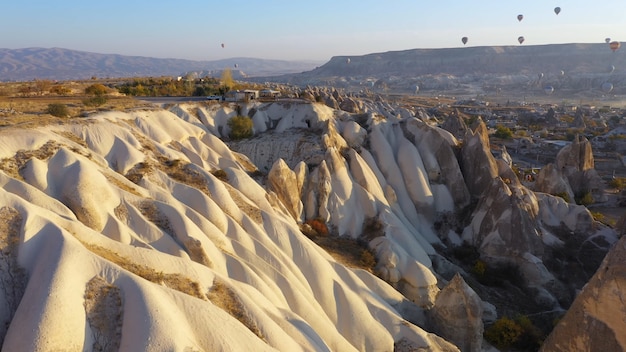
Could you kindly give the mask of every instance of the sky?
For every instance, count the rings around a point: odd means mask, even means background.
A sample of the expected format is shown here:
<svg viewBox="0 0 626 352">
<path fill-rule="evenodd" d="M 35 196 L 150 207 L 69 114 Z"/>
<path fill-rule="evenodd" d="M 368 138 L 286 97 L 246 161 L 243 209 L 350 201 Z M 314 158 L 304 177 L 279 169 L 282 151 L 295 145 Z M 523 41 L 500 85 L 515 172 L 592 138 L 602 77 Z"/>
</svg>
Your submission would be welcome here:
<svg viewBox="0 0 626 352">
<path fill-rule="evenodd" d="M 383 52 L 423 48 L 462 47 L 461 37 L 468 37 L 467 46 L 518 45 L 517 38 L 524 35 L 524 45 L 604 42 L 606 38 L 621 41 L 626 40 L 626 0 L 532 0 L 526 1 L 480 0 L 387 0 L 322 0 L 312 1 L 290 0 L 184 0 L 180 1 L 148 0 L 110 0 L 106 1 L 78 0 L 5 0 L 1 7 L 3 14 L 0 24 L 0 48 L 11 49 L 34 47 L 55 47 L 100 53 L 198 60 L 214 60 L 241 57 L 272 59 L 326 61 L 335 56 L 352 56 Z M 562 9 L 558 16 L 553 10 L 557 6 Z M 525 16 L 521 22 L 516 19 L 519 14 Z"/>
</svg>

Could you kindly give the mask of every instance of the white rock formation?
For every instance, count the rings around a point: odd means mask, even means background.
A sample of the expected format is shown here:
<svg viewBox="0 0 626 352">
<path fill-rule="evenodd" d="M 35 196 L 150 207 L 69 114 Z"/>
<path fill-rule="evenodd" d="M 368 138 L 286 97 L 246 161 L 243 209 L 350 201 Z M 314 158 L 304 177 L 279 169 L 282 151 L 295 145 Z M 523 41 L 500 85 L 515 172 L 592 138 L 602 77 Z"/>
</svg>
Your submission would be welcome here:
<svg viewBox="0 0 626 352">
<path fill-rule="evenodd" d="M 396 345 L 432 351 L 457 351 L 453 345 L 407 321 L 419 308 L 409 309 L 411 303 L 387 283 L 364 271 L 344 267 L 305 237 L 297 226 L 297 202 L 286 208 L 288 198 L 266 190 L 248 175 L 250 160 L 228 149 L 213 133 L 225 125 L 220 112 L 203 115 L 208 127 L 188 122 L 181 107 L 176 114 L 166 111 L 111 112 L 93 116 L 86 121 L 26 130 L 14 128 L 0 130 L 0 157 L 5 159 L 0 176 L 1 257 L 0 309 L 2 349 L 9 351 L 91 350 L 103 347 L 128 351 L 214 350 L 349 351 L 392 351 Z M 342 170 L 348 168 L 329 153 L 325 175 L 335 189 L 347 181 Z M 344 193 L 326 193 L 327 203 L 336 209 L 362 192 L 347 187 Z M 290 180 L 289 188 L 302 189 L 306 172 L 301 166 L 276 178 Z M 426 265 L 419 274 L 409 272 L 415 283 L 428 286 L 421 278 L 431 273 Z M 351 205 L 360 207 L 365 197 Z M 212 174 L 223 169 L 220 179 Z M 277 174 L 287 169 L 277 166 Z"/>
</svg>

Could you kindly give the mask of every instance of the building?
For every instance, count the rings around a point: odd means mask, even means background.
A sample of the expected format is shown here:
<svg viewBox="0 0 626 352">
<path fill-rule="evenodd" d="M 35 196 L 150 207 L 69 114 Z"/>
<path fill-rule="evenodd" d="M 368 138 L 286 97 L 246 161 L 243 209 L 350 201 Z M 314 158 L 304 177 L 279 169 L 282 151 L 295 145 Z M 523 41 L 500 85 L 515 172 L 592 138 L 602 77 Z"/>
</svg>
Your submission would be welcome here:
<svg viewBox="0 0 626 352">
<path fill-rule="evenodd" d="M 237 90 L 235 91 L 230 91 L 225 94 L 225 101 L 234 102 L 245 102 L 259 99 L 259 90 Z"/>
</svg>

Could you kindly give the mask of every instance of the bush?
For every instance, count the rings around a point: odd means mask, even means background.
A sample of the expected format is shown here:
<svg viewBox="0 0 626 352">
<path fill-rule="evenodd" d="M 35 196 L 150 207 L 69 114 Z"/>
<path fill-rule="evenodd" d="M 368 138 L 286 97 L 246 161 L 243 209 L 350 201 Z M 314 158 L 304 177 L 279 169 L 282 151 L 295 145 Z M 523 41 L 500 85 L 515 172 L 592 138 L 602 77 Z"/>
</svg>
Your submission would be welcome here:
<svg viewBox="0 0 626 352">
<path fill-rule="evenodd" d="M 100 106 L 106 103 L 107 102 L 107 98 L 103 96 L 99 95 L 94 97 L 86 99 L 85 99 L 82 101 L 85 106 Z"/>
<path fill-rule="evenodd" d="M 68 88 L 62 85 L 54 85 L 49 91 L 54 94 L 61 95 L 66 95 L 70 93 L 71 93 L 71 89 Z"/>
<path fill-rule="evenodd" d="M 594 203 L 594 200 L 592 195 L 591 192 L 580 192 L 582 193 L 575 195 L 575 200 L 576 204 L 586 206 Z"/>
<path fill-rule="evenodd" d="M 65 104 L 57 103 L 51 103 L 53 104 L 49 104 L 47 110 L 46 108 L 46 113 L 56 117 L 68 117 L 70 114 L 69 110 Z"/>
<path fill-rule="evenodd" d="M 609 181 L 609 186 L 616 189 L 621 190 L 625 188 L 626 188 L 626 178 L 616 177 Z"/>
<path fill-rule="evenodd" d="M 247 117 L 243 116 L 237 116 L 232 118 L 228 121 L 228 125 L 231 130 L 229 137 L 234 140 L 238 140 L 251 137 L 253 134 L 253 123 L 251 119 Z"/>
<path fill-rule="evenodd" d="M 518 323 L 511 319 L 506 317 L 502 317 L 496 321 L 493 325 L 486 329 L 484 335 L 485 339 L 495 346 L 501 349 L 507 349 L 517 342 L 523 333 L 523 328 Z"/>
<path fill-rule="evenodd" d="M 556 196 L 560 197 L 565 201 L 569 203 L 571 201 L 567 193 L 565 192 L 559 192 L 561 193 L 557 193 L 553 195 Z"/>
<path fill-rule="evenodd" d="M 321 219 L 315 218 L 317 219 L 310 219 L 305 222 L 305 224 L 308 224 L 313 229 L 317 232 L 318 235 L 326 236 L 329 232 L 328 228 L 324 221 Z"/>
<path fill-rule="evenodd" d="M 89 95 L 93 95 L 98 96 L 103 95 L 107 93 L 107 89 L 104 85 L 100 84 L 92 84 L 85 89 L 85 93 Z"/>
<path fill-rule="evenodd" d="M 495 137 L 503 139 L 510 139 L 513 135 L 513 134 L 512 130 L 507 127 L 502 126 L 498 126 L 496 127 L 496 131 L 494 134 Z"/>
</svg>

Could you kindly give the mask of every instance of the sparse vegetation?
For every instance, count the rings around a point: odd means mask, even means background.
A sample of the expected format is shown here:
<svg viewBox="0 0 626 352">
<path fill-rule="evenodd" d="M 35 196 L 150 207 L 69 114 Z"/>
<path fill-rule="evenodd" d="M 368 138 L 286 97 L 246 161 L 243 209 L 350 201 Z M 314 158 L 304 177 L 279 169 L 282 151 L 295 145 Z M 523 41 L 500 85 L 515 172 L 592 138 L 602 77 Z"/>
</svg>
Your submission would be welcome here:
<svg viewBox="0 0 626 352">
<path fill-rule="evenodd" d="M 237 297 L 233 290 L 217 279 L 214 282 L 213 286 L 207 295 L 208 299 L 214 304 L 238 320 L 243 324 L 251 331 L 260 338 L 265 339 L 261 331 L 253 320 L 247 314 L 243 305 Z"/>
<path fill-rule="evenodd" d="M 229 179 L 227 173 L 222 169 L 218 169 L 213 171 L 212 170 L 211 174 L 220 180 L 226 182 L 228 182 Z"/>
<path fill-rule="evenodd" d="M 626 178 L 618 177 L 614 177 L 608 183 L 611 188 L 614 188 L 621 191 L 622 190 L 626 189 Z"/>
<path fill-rule="evenodd" d="M 571 200 L 568 194 L 564 192 L 559 192 L 561 193 L 557 193 L 553 195 L 561 198 L 565 201 L 569 203 Z"/>
<path fill-rule="evenodd" d="M 359 240 L 344 236 L 338 236 L 330 234 L 328 227 L 321 218 L 307 220 L 301 227 L 301 231 L 314 242 L 325 250 L 339 262 L 346 266 L 366 270 L 373 273 L 377 262 L 374 253 L 369 249 L 365 240 Z"/>
<path fill-rule="evenodd" d="M 108 283 L 101 276 L 94 276 L 88 283 L 85 292 L 84 299 L 85 297 L 84 305 L 88 323 L 94 336 L 93 351 L 117 351 L 120 344 L 123 318 L 121 290 L 118 287 Z"/>
<path fill-rule="evenodd" d="M 194 297 L 205 300 L 206 296 L 202 292 L 200 284 L 194 281 L 189 278 L 177 273 L 167 274 L 157 271 L 150 267 L 133 262 L 132 260 L 108 249 L 94 244 L 84 243 L 82 244 L 92 252 L 109 261 L 151 282 L 168 287 Z"/>
<path fill-rule="evenodd" d="M 25 291 L 27 280 L 27 272 L 19 265 L 17 257 L 20 240 L 20 229 L 22 225 L 22 217 L 16 209 L 4 206 L 0 210 L 0 288 L 3 298 L 1 302 L 3 315 L 0 318 L 0 346 L 4 340 L 9 325 L 20 303 Z"/>
<path fill-rule="evenodd" d="M 586 191 L 588 192 L 582 192 L 575 195 L 575 200 L 576 204 L 581 205 L 587 206 L 593 204 L 594 200 L 592 195 L 590 191 Z"/>
</svg>

